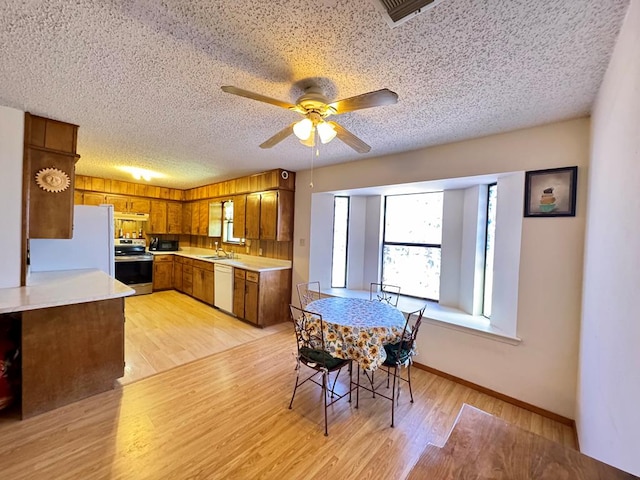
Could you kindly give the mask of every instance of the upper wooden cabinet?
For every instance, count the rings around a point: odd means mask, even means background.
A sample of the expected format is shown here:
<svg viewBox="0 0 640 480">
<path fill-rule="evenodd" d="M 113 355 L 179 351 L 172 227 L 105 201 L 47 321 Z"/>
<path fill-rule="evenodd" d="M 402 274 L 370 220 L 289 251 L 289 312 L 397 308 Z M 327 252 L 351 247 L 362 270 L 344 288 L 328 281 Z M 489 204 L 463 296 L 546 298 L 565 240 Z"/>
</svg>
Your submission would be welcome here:
<svg viewBox="0 0 640 480">
<path fill-rule="evenodd" d="M 147 199 L 114 195 L 105 195 L 105 203 L 114 205 L 114 212 L 133 213 L 142 213 L 151 214 L 151 201 Z M 87 193 L 85 193 L 85 199 L 86 197 Z"/>
<path fill-rule="evenodd" d="M 294 196 L 294 192 L 286 190 L 275 190 L 265 192 L 246 195 L 245 238 L 254 239 L 284 241 L 291 241 L 292 237 L 293 208 Z"/>
<path fill-rule="evenodd" d="M 246 230 L 246 195 L 237 195 L 233 197 L 233 236 L 236 238 L 247 238 L 245 228 Z"/>
<path fill-rule="evenodd" d="M 147 233 L 160 234 L 167 233 L 167 202 L 163 201 L 159 201 L 153 200 L 151 203 L 151 208 L 149 220 L 149 224 L 147 228 Z"/>
<path fill-rule="evenodd" d="M 67 239 L 72 238 L 73 232 L 74 183 L 75 173 L 75 164 L 79 157 L 75 154 L 78 126 L 25 113 L 25 143 L 23 173 L 25 186 L 23 196 L 28 212 L 27 238 L 54 238 Z"/>
<path fill-rule="evenodd" d="M 167 233 L 172 234 L 178 234 L 182 233 L 183 207 L 181 203 L 175 202 L 167 202 Z"/>
<path fill-rule="evenodd" d="M 192 210 L 193 204 L 191 202 L 182 204 L 182 228 L 181 233 L 186 234 L 191 234 L 192 230 Z"/>
</svg>

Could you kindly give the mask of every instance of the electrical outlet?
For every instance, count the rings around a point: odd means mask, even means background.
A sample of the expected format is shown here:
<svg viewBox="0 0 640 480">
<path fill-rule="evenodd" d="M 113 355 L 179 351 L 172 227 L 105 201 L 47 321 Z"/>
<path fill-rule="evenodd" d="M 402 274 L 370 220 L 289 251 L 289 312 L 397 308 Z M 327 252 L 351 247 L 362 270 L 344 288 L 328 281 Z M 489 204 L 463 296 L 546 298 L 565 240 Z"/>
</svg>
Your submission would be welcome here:
<svg viewBox="0 0 640 480">
<path fill-rule="evenodd" d="M 300 238 L 299 242 L 299 246 L 302 247 L 306 246 L 305 245 L 305 240 L 304 238 Z"/>
</svg>

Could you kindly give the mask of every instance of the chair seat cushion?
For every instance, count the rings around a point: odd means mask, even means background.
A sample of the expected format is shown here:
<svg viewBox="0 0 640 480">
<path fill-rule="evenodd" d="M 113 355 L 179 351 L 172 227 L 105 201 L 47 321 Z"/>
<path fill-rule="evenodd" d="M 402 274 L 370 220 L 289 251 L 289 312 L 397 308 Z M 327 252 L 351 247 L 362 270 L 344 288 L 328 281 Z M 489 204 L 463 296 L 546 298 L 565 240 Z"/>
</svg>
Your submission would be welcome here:
<svg viewBox="0 0 640 480">
<path fill-rule="evenodd" d="M 333 357 L 328 352 L 318 349 L 313 349 L 306 347 L 302 347 L 300 350 L 300 354 L 303 359 L 308 361 L 313 362 L 325 367 L 330 370 L 337 368 L 347 363 L 349 361 Z"/>
<path fill-rule="evenodd" d="M 403 364 L 410 358 L 411 354 L 411 350 L 406 343 L 400 342 L 394 344 L 390 344 L 384 345 L 387 357 L 385 361 L 384 360 L 384 365 L 393 366 L 397 364 Z"/>
</svg>

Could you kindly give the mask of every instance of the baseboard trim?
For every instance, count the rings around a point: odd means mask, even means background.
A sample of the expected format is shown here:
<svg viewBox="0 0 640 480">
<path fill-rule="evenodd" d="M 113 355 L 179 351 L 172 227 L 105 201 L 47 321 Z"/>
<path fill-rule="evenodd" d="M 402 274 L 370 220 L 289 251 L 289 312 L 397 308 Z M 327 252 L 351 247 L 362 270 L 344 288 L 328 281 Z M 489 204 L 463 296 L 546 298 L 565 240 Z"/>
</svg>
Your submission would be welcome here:
<svg viewBox="0 0 640 480">
<path fill-rule="evenodd" d="M 417 368 L 447 379 L 465 386 L 503 401 L 525 409 L 558 422 L 572 427 L 577 440 L 577 434 L 574 420 L 536 406 L 482 386 L 447 373 L 414 361 L 413 366 Z"/>
</svg>

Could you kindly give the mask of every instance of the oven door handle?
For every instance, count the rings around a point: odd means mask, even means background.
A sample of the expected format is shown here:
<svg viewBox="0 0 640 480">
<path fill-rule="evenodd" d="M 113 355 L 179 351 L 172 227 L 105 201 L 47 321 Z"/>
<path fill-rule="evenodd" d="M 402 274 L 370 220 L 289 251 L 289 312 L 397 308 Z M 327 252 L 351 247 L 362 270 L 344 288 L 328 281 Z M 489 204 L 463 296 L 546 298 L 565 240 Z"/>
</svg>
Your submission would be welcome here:
<svg viewBox="0 0 640 480">
<path fill-rule="evenodd" d="M 129 257 L 125 258 L 121 257 L 115 257 L 115 261 L 116 263 L 127 262 L 153 262 L 153 259 L 147 258 L 133 258 Z"/>
</svg>

